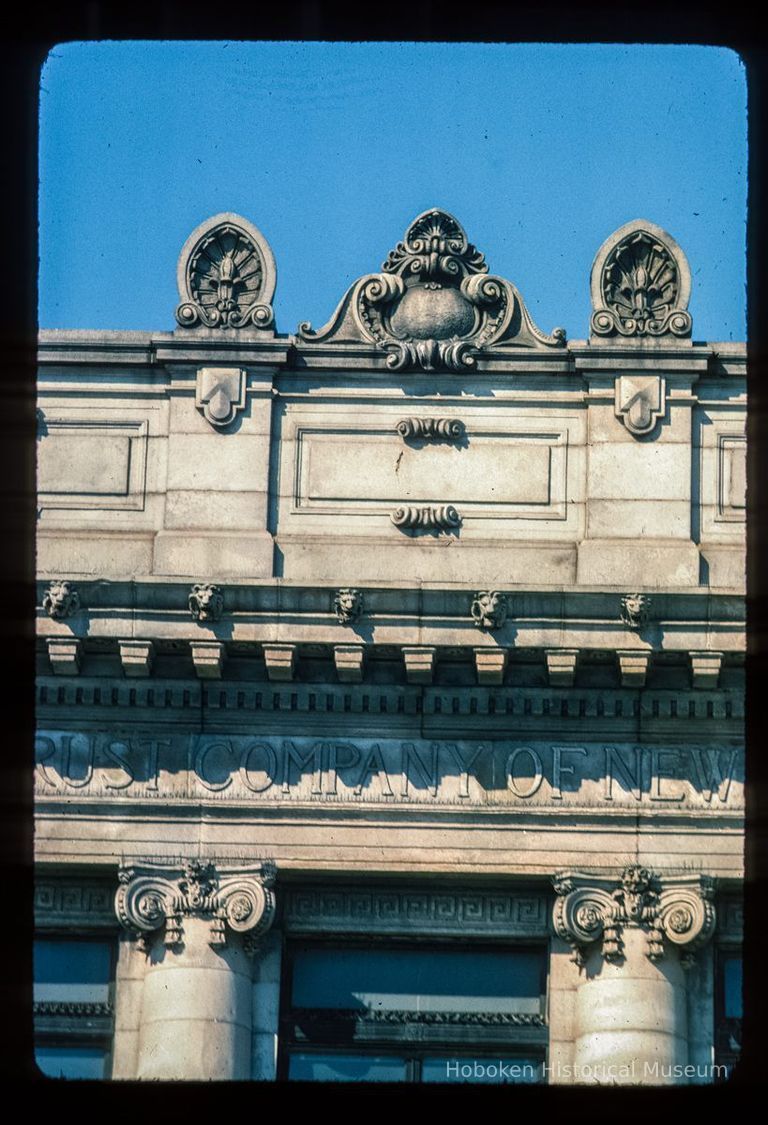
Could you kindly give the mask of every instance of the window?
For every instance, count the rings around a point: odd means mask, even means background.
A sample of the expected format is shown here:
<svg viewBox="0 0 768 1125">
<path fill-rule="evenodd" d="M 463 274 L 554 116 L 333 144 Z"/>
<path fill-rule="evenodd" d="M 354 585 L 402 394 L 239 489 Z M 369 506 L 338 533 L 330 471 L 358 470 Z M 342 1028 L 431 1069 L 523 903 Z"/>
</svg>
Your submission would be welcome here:
<svg viewBox="0 0 768 1125">
<path fill-rule="evenodd" d="M 544 1023 L 546 976 L 545 949 L 414 944 L 389 942 L 385 944 L 295 943 L 288 946 L 283 992 L 279 1078 L 309 1081 L 456 1082 L 541 1082 L 547 1035 Z"/>
<path fill-rule="evenodd" d="M 729 1071 L 738 1060 L 741 1052 L 742 1026 L 742 958 L 739 951 L 724 949 L 718 949 L 716 961 L 717 970 L 716 993 L 715 1063 L 720 1066 L 726 1066 Z"/>
<path fill-rule="evenodd" d="M 34 981 L 35 1059 L 42 1073 L 53 1077 L 101 1079 L 109 1076 L 111 1043 L 113 1030 L 113 993 L 115 942 L 101 939 L 48 937 L 34 942 Z"/>
</svg>

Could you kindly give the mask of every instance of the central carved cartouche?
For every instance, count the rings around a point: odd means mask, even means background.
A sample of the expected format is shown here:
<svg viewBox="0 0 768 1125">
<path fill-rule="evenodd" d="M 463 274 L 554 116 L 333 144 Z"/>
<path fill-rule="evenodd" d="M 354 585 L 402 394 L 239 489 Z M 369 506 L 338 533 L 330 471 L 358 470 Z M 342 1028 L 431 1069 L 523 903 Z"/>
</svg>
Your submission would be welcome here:
<svg viewBox="0 0 768 1125">
<path fill-rule="evenodd" d="M 275 264 L 271 251 L 263 236 L 252 224 L 238 215 L 224 213 L 207 220 L 194 231 L 182 249 L 177 275 L 180 299 L 176 312 L 177 323 L 183 328 L 211 329 L 229 332 L 242 329 L 271 329 L 274 321 L 272 302 L 276 280 Z"/>
<path fill-rule="evenodd" d="M 380 346 L 386 353 L 386 365 L 390 370 L 461 371 L 476 367 L 480 352 L 506 340 L 527 347 L 560 347 L 566 339 L 561 328 L 548 337 L 535 326 L 513 284 L 489 273 L 483 254 L 470 244 L 462 227 L 453 216 L 437 208 L 419 215 L 408 229 L 403 240 L 388 254 L 380 273 L 363 276 L 349 289 L 329 323 L 315 334 L 308 323 L 300 324 L 297 336 L 304 341 L 365 341 Z"/>
<path fill-rule="evenodd" d="M 601 247 L 593 264 L 591 284 L 593 309 L 591 331 L 594 337 L 655 338 L 679 339 L 691 337 L 692 317 L 687 310 L 691 284 L 690 271 L 684 255 L 672 237 L 655 224 L 636 219 L 620 228 Z"/>
</svg>

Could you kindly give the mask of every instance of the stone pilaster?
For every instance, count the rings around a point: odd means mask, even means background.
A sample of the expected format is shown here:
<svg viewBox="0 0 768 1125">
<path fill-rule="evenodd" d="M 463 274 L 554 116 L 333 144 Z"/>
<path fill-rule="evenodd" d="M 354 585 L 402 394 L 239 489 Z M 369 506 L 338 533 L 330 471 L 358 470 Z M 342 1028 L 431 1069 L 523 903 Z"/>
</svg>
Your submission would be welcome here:
<svg viewBox="0 0 768 1125">
<path fill-rule="evenodd" d="M 142 1079 L 247 1079 L 251 1078 L 252 971 L 249 957 L 273 921 L 275 906 L 273 891 L 274 868 L 268 864 L 237 868 L 216 867 L 205 861 L 194 860 L 176 865 L 143 862 L 121 867 L 115 907 L 120 922 L 137 939 L 148 959 L 144 975 L 136 1057 L 136 1077 Z"/>
<path fill-rule="evenodd" d="M 553 919 L 556 934 L 573 948 L 572 959 L 581 970 L 573 1017 L 573 1077 L 577 1083 L 628 1084 L 676 1084 L 685 1081 L 684 1068 L 689 1064 L 686 970 L 694 964 L 696 953 L 710 938 L 715 927 L 714 880 L 702 875 L 672 875 L 660 877 L 640 866 L 630 866 L 616 879 L 575 872 L 560 873 L 555 877 L 556 900 Z"/>
</svg>

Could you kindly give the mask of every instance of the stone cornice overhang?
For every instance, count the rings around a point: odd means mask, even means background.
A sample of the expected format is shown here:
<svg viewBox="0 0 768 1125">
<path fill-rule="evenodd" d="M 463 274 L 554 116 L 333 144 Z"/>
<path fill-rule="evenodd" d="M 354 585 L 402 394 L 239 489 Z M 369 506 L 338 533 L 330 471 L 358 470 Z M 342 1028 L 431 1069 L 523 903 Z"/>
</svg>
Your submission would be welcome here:
<svg viewBox="0 0 768 1125">
<path fill-rule="evenodd" d="M 506 622 L 494 632 L 478 629 L 470 615 L 474 590 L 463 584 L 376 583 L 362 586 L 366 614 L 356 625 L 342 625 L 335 615 L 333 600 L 337 585 L 328 583 L 305 584 L 273 578 L 223 583 L 225 611 L 219 622 L 202 623 L 192 618 L 188 602 L 191 584 L 209 576 L 189 575 L 188 579 L 128 578 L 121 580 L 76 580 L 82 606 L 74 616 L 58 621 L 38 610 L 38 634 L 45 638 L 128 638 L 231 642 L 446 646 L 450 647 L 569 648 L 605 650 L 672 651 L 706 650 L 743 652 L 745 648 L 745 606 L 742 590 L 712 591 L 709 587 L 648 589 L 654 605 L 652 620 L 638 632 L 622 623 L 620 600 L 625 587 L 503 586 L 510 607 Z M 37 605 L 41 605 L 47 582 L 38 582 Z"/>
<path fill-rule="evenodd" d="M 82 330 L 45 330 L 40 332 L 38 355 L 42 378 L 50 367 L 134 367 L 153 368 L 177 365 L 236 364 L 273 367 L 283 372 L 338 371 L 344 374 L 373 372 L 399 383 L 411 380 L 421 382 L 440 377 L 440 372 L 393 372 L 387 365 L 387 353 L 380 347 L 364 343 L 304 342 L 294 335 L 270 337 L 256 334 L 218 332 L 192 333 L 115 332 Z M 458 374 L 441 373 L 443 377 L 456 383 L 482 375 L 579 374 L 611 368 L 617 371 L 656 369 L 668 374 L 723 377 L 744 376 L 746 369 L 746 344 L 729 342 L 665 343 L 589 342 L 576 339 L 555 350 L 500 345 L 479 353 L 476 366 Z"/>
</svg>

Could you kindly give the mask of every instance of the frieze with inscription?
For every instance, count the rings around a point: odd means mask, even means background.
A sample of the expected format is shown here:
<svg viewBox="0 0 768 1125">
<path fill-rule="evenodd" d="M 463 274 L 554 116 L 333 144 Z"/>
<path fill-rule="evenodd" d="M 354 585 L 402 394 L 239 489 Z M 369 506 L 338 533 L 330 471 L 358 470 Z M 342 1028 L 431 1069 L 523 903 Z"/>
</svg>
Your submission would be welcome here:
<svg viewBox="0 0 768 1125">
<path fill-rule="evenodd" d="M 626 743 L 560 743 L 532 741 L 440 741 L 377 739 L 339 740 L 236 735 L 126 734 L 43 730 L 36 738 L 36 793 L 43 798 L 131 800 L 209 800 L 231 802 L 331 802 L 472 806 L 632 808 L 723 810 L 743 808 L 744 751 L 736 747 L 641 745 Z"/>
</svg>

